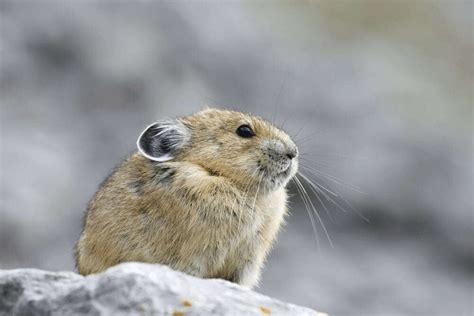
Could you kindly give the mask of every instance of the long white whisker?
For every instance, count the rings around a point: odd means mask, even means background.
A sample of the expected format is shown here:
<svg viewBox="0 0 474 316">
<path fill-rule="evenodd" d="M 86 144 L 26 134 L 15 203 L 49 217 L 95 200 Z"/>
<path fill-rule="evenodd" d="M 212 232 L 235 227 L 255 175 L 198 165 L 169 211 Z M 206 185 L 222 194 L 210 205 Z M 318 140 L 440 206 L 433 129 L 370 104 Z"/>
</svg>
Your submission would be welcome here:
<svg viewBox="0 0 474 316">
<path fill-rule="evenodd" d="M 297 173 L 304 178 L 307 182 L 313 186 L 315 186 L 319 187 L 324 190 L 333 195 L 337 197 L 338 195 L 325 187 L 318 183 L 317 182 L 315 183 L 309 179 L 304 175 L 300 172 Z"/>
<path fill-rule="evenodd" d="M 300 154 L 300 159 L 302 162 L 306 162 L 317 166 L 317 167 L 330 168 L 334 167 L 334 163 L 331 161 L 332 162 L 328 162 L 320 160 L 316 163 L 313 161 L 315 159 L 310 159 L 305 157 L 304 154 Z"/>
<path fill-rule="evenodd" d="M 339 192 L 335 191 L 338 195 L 337 196 L 342 199 L 342 200 L 345 204 L 349 206 L 350 209 L 367 222 L 370 222 L 370 220 L 362 214 L 345 199 Z M 310 186 L 314 194 L 317 194 L 317 190 L 324 195 L 323 196 L 330 201 L 340 209 L 345 212 L 347 212 L 347 210 L 338 203 L 337 202 L 322 191 L 316 187 L 314 187 L 316 190 L 314 190 L 312 186 Z M 307 177 L 304 178 L 308 181 Z M 313 175 L 317 177 L 317 175 L 313 174 Z M 309 182 L 308 182 L 308 183 L 312 184 Z"/>
<path fill-rule="evenodd" d="M 354 156 L 352 155 L 334 154 L 328 153 L 324 153 L 320 152 L 318 153 L 305 153 L 306 156 L 311 156 L 328 157 L 332 157 L 349 158 L 354 158 Z"/>
<path fill-rule="evenodd" d="M 334 248 L 332 241 L 326 228 L 322 220 L 322 219 L 317 211 L 317 210 L 310 198 L 309 195 L 301 182 L 297 176 L 295 174 L 295 177 L 296 181 L 300 183 L 302 191 L 307 197 L 311 206 L 319 221 L 325 233 L 329 243 L 332 248 Z M 297 174 L 301 175 L 303 174 L 299 173 Z"/>
<path fill-rule="evenodd" d="M 323 194 L 324 197 L 335 205 L 344 212 L 347 213 L 347 210 L 341 206 L 325 192 L 318 187 L 319 186 L 314 185 L 314 186 L 309 183 L 310 185 L 310 189 L 315 193 L 319 192 L 319 193 Z M 301 175 L 300 172 L 299 174 Z"/>
<path fill-rule="evenodd" d="M 366 194 L 366 193 L 360 190 L 360 189 L 353 185 L 349 184 L 345 182 L 341 179 L 329 174 L 314 168 L 302 165 L 302 167 L 306 169 L 312 173 L 314 176 L 316 172 L 320 176 L 324 177 L 329 180 L 349 189 L 357 192 L 362 194 Z"/>
<path fill-rule="evenodd" d="M 318 252 L 320 249 L 320 244 L 318 235 L 317 230 L 316 224 L 312 213 L 311 213 L 309 205 L 307 201 L 306 202 L 306 198 L 302 193 L 302 192 L 300 188 L 300 183 L 296 182 L 296 177 L 292 179 L 296 185 L 297 190 L 305 206 L 305 208 L 308 214 L 314 233 L 317 245 Z"/>
<path fill-rule="evenodd" d="M 311 189 L 311 192 L 315 195 L 319 202 L 323 207 L 326 213 L 330 219 L 332 222 L 333 220 L 333 218 L 331 214 L 321 198 L 320 197 L 317 191 L 313 189 Z"/>
<path fill-rule="evenodd" d="M 351 209 L 352 210 L 363 219 L 368 223 L 370 223 L 370 220 L 365 216 L 361 213 L 354 207 L 341 195 L 340 196 L 340 197 Z"/>
</svg>

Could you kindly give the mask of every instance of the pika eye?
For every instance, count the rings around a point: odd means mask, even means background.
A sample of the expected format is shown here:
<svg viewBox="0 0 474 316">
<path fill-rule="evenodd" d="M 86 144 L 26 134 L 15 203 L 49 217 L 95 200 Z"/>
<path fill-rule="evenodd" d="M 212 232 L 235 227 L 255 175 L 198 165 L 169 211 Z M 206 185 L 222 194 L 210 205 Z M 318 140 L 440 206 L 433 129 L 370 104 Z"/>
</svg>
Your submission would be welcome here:
<svg viewBox="0 0 474 316">
<path fill-rule="evenodd" d="M 249 125 L 240 125 L 236 131 L 237 135 L 244 138 L 250 138 L 256 135 L 255 133 Z"/>
</svg>

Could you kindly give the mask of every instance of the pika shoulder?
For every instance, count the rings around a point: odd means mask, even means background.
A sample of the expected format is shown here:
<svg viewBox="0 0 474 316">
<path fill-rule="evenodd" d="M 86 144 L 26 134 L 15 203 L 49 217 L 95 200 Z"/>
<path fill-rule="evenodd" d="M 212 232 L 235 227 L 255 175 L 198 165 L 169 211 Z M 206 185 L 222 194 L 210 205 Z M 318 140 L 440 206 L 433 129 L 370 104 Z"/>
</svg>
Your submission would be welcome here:
<svg viewBox="0 0 474 316">
<path fill-rule="evenodd" d="M 262 266 L 287 212 L 287 184 L 298 170 L 298 148 L 286 133 L 261 118 L 240 112 L 216 109 L 206 109 L 187 117 L 158 121 L 146 128 L 137 141 L 138 150 L 125 160 L 103 183 L 89 204 L 86 213 L 84 228 L 75 249 L 77 270 L 84 275 L 95 273 L 122 262 L 133 261 L 165 264 L 172 268 L 198 277 L 226 279 L 239 284 L 251 287 L 258 282 Z"/>
</svg>

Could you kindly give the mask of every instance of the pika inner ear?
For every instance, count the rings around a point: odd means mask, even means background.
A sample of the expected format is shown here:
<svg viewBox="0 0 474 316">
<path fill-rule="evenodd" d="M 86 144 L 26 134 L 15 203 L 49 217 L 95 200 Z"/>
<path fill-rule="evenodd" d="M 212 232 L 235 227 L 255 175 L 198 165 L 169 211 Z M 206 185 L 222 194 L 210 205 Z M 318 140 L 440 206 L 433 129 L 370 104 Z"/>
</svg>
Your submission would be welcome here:
<svg viewBox="0 0 474 316">
<path fill-rule="evenodd" d="M 151 160 L 161 162 L 168 161 L 173 159 L 178 149 L 190 141 L 190 133 L 187 127 L 178 120 L 172 119 L 166 119 L 154 123 L 150 125 L 142 132 L 137 141 L 137 147 L 141 154 Z"/>
</svg>

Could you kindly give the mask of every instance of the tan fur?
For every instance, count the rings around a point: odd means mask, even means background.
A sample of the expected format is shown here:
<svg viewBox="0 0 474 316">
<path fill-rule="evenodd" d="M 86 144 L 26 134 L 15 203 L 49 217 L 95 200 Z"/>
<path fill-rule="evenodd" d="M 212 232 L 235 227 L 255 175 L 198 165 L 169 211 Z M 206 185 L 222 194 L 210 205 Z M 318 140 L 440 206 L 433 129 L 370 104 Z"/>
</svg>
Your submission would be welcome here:
<svg viewBox="0 0 474 316">
<path fill-rule="evenodd" d="M 227 279 L 248 286 L 254 286 L 258 281 L 262 266 L 286 214 L 287 195 L 285 186 L 296 171 L 297 161 L 293 161 L 291 172 L 285 179 L 277 181 L 259 172 L 258 166 L 263 164 L 273 168 L 275 164 L 265 152 L 268 141 L 276 141 L 286 149 L 297 149 L 288 135 L 262 119 L 238 112 L 212 109 L 207 109 L 179 120 L 191 130 L 191 139 L 172 160 L 160 163 L 147 159 L 137 151 L 121 164 L 103 184 L 89 205 L 86 216 L 84 229 L 76 248 L 77 268 L 82 275 L 100 272 L 109 267 L 125 261 L 136 261 L 166 264 L 173 268 L 199 277 Z M 257 135 L 252 138 L 241 138 L 234 133 L 240 124 L 250 124 Z"/>
</svg>

